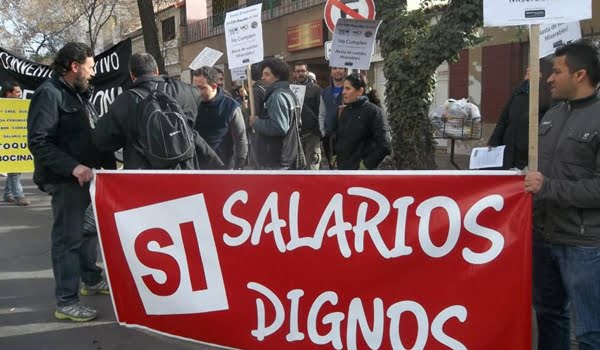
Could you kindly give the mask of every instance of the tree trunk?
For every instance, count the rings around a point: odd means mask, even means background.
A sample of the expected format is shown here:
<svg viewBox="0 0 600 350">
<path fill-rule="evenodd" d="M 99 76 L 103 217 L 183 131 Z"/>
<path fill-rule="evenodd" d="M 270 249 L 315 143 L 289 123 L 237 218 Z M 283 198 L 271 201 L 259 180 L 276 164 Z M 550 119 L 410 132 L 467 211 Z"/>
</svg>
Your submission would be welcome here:
<svg viewBox="0 0 600 350">
<path fill-rule="evenodd" d="M 161 51 L 158 36 L 158 32 L 152 0 L 137 0 L 140 18 L 142 26 L 142 31 L 144 39 L 145 50 L 152 55 L 156 60 L 160 74 L 166 74 L 166 71 L 163 57 Z"/>
<path fill-rule="evenodd" d="M 384 73 L 386 77 L 386 101 L 388 109 L 388 116 L 393 135 L 393 159 L 397 169 L 410 169 L 414 170 L 435 169 L 435 152 L 434 129 L 428 117 L 428 113 L 435 90 L 435 73 L 438 66 L 445 60 L 453 59 L 460 50 L 483 41 L 474 30 L 482 24 L 482 0 L 472 0 L 452 1 L 445 7 L 431 10 L 437 11 L 438 19 L 436 24 L 431 24 L 431 15 L 421 10 L 406 12 L 406 0 L 379 0 L 378 4 L 383 21 L 379 29 L 378 36 L 384 61 Z"/>
</svg>

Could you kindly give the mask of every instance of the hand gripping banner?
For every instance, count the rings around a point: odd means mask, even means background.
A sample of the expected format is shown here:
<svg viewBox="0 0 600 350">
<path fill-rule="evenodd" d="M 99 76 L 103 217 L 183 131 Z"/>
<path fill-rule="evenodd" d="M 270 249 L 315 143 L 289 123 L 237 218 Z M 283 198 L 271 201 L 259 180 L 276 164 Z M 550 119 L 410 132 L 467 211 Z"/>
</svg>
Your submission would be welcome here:
<svg viewBox="0 0 600 350">
<path fill-rule="evenodd" d="M 104 258 L 118 320 L 121 324 L 147 328 L 164 334 L 235 349 L 531 349 L 531 196 L 523 192 L 523 177 L 507 172 L 294 172 L 290 173 L 264 172 L 107 172 L 97 172 L 92 189 Z"/>
</svg>

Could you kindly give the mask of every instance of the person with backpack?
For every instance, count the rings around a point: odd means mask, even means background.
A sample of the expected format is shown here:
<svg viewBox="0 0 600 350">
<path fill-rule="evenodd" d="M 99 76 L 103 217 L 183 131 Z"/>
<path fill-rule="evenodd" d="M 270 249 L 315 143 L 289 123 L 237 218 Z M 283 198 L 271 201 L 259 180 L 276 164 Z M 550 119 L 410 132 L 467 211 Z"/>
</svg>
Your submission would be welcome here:
<svg viewBox="0 0 600 350">
<path fill-rule="evenodd" d="M 262 67 L 262 80 L 270 85 L 265 96 L 264 110 L 260 116 L 250 116 L 250 124 L 256 133 L 253 152 L 259 169 L 285 170 L 292 169 L 304 169 L 306 162 L 301 145 L 299 133 L 300 108 L 292 91 L 289 86 L 289 67 L 283 60 L 275 58 L 264 61 Z"/>
<path fill-rule="evenodd" d="M 224 165 L 218 156 L 193 128 L 197 114 L 200 97 L 199 90 L 195 87 L 172 78 L 159 75 L 156 60 L 149 53 L 136 53 L 131 58 L 129 64 L 130 73 L 133 81 L 131 88 L 117 97 L 107 112 L 99 121 L 92 135 L 93 142 L 101 150 L 114 151 L 123 148 L 123 164 L 125 169 L 181 169 L 185 170 L 202 169 L 220 169 Z"/>
</svg>

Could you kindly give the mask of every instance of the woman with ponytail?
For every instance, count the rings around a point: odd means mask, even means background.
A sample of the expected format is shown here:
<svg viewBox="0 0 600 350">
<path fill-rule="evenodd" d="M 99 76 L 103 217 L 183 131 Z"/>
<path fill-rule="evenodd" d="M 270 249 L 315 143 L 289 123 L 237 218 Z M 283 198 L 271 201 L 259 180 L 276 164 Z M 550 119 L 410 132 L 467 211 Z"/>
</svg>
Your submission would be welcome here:
<svg viewBox="0 0 600 350">
<path fill-rule="evenodd" d="M 345 78 L 343 88 L 344 107 L 342 107 L 339 117 L 336 135 L 337 167 L 341 170 L 356 170 L 360 168 L 361 160 L 367 169 L 375 169 L 384 158 L 391 153 L 391 136 L 388 122 L 380 107 L 380 101 L 375 91 L 368 87 L 365 77 L 358 73 L 353 73 Z"/>
</svg>

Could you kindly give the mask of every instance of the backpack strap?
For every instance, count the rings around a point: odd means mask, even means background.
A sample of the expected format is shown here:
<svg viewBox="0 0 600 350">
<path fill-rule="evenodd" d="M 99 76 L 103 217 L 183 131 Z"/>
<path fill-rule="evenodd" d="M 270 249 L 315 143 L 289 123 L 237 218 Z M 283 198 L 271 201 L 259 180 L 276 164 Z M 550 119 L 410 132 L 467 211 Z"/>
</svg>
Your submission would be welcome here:
<svg viewBox="0 0 600 350">
<path fill-rule="evenodd" d="M 135 94 L 142 99 L 145 99 L 148 95 L 154 91 L 159 90 L 164 93 L 166 94 L 167 92 L 167 86 L 169 82 L 165 80 L 165 82 L 157 82 L 154 84 L 154 88 L 149 88 L 145 86 L 141 85 L 131 89 L 129 90 L 131 91 Z M 145 95 L 141 93 L 144 91 Z M 161 89 L 158 88 L 161 87 Z"/>
</svg>

